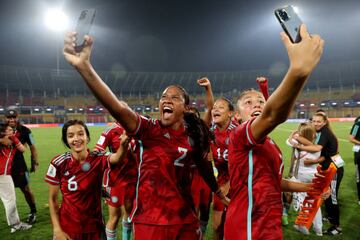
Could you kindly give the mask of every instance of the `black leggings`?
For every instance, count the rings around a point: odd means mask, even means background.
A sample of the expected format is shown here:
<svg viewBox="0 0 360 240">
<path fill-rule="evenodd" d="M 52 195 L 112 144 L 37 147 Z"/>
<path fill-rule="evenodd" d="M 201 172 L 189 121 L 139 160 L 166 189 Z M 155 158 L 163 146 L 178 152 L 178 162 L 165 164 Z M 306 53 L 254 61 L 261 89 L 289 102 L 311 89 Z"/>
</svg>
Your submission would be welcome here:
<svg viewBox="0 0 360 240">
<path fill-rule="evenodd" d="M 337 172 L 331 182 L 331 196 L 327 199 L 325 201 L 325 206 L 327 213 L 329 221 L 332 225 L 339 226 L 340 224 L 340 214 L 338 202 L 338 192 L 340 185 L 344 173 L 344 169 L 345 168 L 341 167 L 337 169 Z"/>
</svg>

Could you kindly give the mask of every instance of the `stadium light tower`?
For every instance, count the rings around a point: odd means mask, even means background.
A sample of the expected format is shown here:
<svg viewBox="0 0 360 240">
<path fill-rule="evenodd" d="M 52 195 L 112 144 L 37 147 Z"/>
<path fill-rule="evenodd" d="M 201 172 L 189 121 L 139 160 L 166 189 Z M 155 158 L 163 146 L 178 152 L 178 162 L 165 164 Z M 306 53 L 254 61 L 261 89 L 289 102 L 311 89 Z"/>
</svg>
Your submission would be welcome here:
<svg viewBox="0 0 360 240">
<path fill-rule="evenodd" d="M 68 17 L 61 9 L 57 8 L 52 8 L 54 9 L 48 9 L 45 14 L 44 19 L 44 20 L 46 27 L 52 31 L 56 32 L 59 36 L 56 36 L 56 45 L 57 43 L 56 53 L 57 59 L 56 57 L 57 63 L 57 75 L 59 75 L 59 50 L 60 52 L 59 45 L 59 40 L 60 36 L 59 35 L 65 31 L 67 29 L 68 25 Z"/>
</svg>

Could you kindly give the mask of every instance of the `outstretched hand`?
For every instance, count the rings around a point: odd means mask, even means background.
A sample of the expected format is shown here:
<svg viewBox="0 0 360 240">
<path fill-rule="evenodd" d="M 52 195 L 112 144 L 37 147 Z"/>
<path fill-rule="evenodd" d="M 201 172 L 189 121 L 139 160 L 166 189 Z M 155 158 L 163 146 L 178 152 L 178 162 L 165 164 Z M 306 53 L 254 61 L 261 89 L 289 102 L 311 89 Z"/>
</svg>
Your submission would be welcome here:
<svg viewBox="0 0 360 240">
<path fill-rule="evenodd" d="M 71 64 L 72 66 L 77 67 L 78 67 L 85 63 L 90 61 L 90 57 L 92 49 L 92 45 L 93 41 L 92 37 L 91 37 L 87 35 L 84 37 L 85 43 L 84 42 L 84 46 L 78 53 L 75 49 L 76 43 L 75 44 L 77 33 L 75 32 L 69 32 L 65 34 L 64 43 L 63 54 L 67 62 Z"/>
<path fill-rule="evenodd" d="M 288 53 L 289 58 L 290 62 L 290 69 L 294 70 L 300 77 L 306 77 L 311 73 L 318 63 L 320 59 L 323 52 L 324 40 L 318 35 L 310 35 L 307 30 L 306 26 L 303 23 L 300 27 L 300 35 L 302 40 L 298 43 L 292 43 L 288 36 L 283 32 L 281 32 L 281 37 L 284 44 Z"/>
</svg>

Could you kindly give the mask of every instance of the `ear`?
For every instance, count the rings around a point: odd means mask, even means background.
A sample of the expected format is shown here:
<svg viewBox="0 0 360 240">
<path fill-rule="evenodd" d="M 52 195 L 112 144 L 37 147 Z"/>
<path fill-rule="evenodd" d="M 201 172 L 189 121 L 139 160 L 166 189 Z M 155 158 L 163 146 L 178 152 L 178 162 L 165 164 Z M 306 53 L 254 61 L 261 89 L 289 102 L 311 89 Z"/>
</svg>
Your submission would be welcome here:
<svg viewBox="0 0 360 240">
<path fill-rule="evenodd" d="M 188 105 L 184 105 L 185 107 L 185 112 L 189 112 L 190 110 L 190 106 Z"/>
</svg>

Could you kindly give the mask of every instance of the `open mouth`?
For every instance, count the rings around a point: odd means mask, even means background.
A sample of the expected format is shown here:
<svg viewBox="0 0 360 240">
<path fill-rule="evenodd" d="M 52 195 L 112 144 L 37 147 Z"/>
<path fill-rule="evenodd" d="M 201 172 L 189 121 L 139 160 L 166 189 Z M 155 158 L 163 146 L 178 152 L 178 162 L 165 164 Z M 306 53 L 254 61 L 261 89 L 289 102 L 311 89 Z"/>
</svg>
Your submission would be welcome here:
<svg viewBox="0 0 360 240">
<path fill-rule="evenodd" d="M 173 109 L 167 106 L 163 107 L 163 113 L 164 117 L 167 117 L 173 113 Z"/>
<path fill-rule="evenodd" d="M 256 117 L 260 115 L 261 113 L 261 111 L 256 111 L 252 113 L 251 116 L 252 117 Z"/>
</svg>

